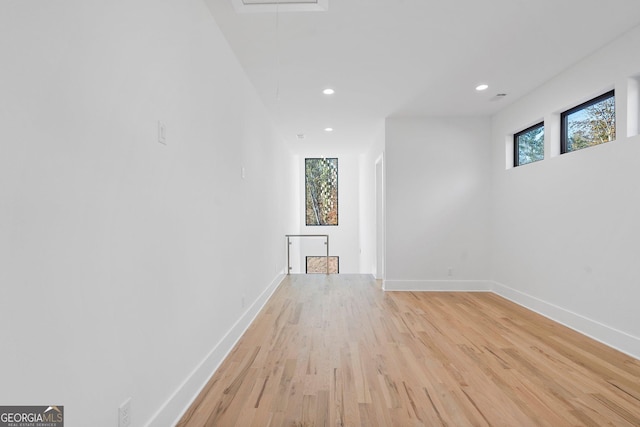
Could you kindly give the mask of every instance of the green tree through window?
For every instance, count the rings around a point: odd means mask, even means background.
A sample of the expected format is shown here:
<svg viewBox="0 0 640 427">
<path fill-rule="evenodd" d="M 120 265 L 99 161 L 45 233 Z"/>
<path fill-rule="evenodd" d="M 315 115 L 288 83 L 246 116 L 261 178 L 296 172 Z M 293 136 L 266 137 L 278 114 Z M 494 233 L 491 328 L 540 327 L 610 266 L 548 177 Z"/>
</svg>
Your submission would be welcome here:
<svg viewBox="0 0 640 427">
<path fill-rule="evenodd" d="M 514 135 L 514 165 L 517 166 L 523 165 L 545 159 L 544 158 L 544 123 L 539 123 Z"/>
<path fill-rule="evenodd" d="M 305 161 L 305 209 L 306 225 L 338 225 L 338 158 L 307 158 Z"/>
<path fill-rule="evenodd" d="M 616 140 L 615 94 L 611 91 L 572 109 L 562 113 L 562 152 L 566 153 Z"/>
</svg>

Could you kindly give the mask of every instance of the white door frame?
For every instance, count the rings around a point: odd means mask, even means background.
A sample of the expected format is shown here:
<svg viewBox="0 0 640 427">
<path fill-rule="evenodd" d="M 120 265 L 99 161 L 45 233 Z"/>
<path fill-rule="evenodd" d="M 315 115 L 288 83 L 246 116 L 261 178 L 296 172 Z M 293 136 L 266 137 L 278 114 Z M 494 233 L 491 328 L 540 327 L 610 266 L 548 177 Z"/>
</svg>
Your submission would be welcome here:
<svg viewBox="0 0 640 427">
<path fill-rule="evenodd" d="M 382 153 L 375 162 L 375 198 L 376 220 L 376 272 L 375 277 L 380 280 L 384 280 L 385 274 L 385 192 L 384 169 L 384 153 Z"/>
</svg>

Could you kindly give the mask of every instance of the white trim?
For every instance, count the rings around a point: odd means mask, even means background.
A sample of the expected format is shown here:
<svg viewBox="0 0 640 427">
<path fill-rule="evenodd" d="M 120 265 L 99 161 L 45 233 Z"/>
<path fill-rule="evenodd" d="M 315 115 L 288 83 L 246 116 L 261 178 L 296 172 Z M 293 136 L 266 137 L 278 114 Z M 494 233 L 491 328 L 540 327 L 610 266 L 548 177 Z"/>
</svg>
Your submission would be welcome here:
<svg viewBox="0 0 640 427">
<path fill-rule="evenodd" d="M 388 291 L 438 291 L 461 292 L 491 291 L 493 282 L 485 280 L 383 280 L 383 290 Z"/>
<path fill-rule="evenodd" d="M 499 282 L 487 280 L 384 280 L 383 291 L 406 291 L 429 292 L 443 291 L 454 292 L 492 292 L 521 306 L 579 332 L 595 340 L 640 360 L 640 338 L 618 330 L 509 287 Z M 146 426 L 157 426 L 176 425 L 179 420 L 204 388 L 212 375 L 233 348 L 286 276 L 280 273 L 252 305 L 247 310 L 228 332 L 153 416 Z"/>
<path fill-rule="evenodd" d="M 287 2 L 278 3 L 277 0 L 263 4 L 246 4 L 241 0 L 231 0 L 236 13 L 268 13 L 291 12 L 324 12 L 328 10 L 328 0 L 318 0 L 313 3 L 303 3 Z"/>
<path fill-rule="evenodd" d="M 509 287 L 501 283 L 493 281 L 493 292 L 502 297 L 557 322 L 606 345 L 637 359 L 640 359 L 640 338 L 588 318 Z"/>
<path fill-rule="evenodd" d="M 383 291 L 399 291 L 434 292 L 438 291 L 459 292 L 492 292 L 519 305 L 572 329 L 584 335 L 635 358 L 640 360 L 640 338 L 588 318 L 584 316 L 514 289 L 499 282 L 487 280 L 384 280 L 383 285 Z"/>
<path fill-rule="evenodd" d="M 236 322 L 231 328 L 202 361 L 195 368 L 165 403 L 160 408 L 145 425 L 149 426 L 161 426 L 176 425 L 180 419 L 200 393 L 211 377 L 239 340 L 254 320 L 257 315 L 286 276 L 279 274 Z"/>
<path fill-rule="evenodd" d="M 375 227 L 375 231 L 376 251 L 375 255 L 376 263 L 376 268 L 375 278 L 378 280 L 383 280 L 386 274 L 386 204 L 385 169 L 384 150 L 374 162 L 374 182 L 375 192 L 374 197 L 376 222 Z M 380 165 L 380 176 L 378 176 L 378 165 Z"/>
</svg>

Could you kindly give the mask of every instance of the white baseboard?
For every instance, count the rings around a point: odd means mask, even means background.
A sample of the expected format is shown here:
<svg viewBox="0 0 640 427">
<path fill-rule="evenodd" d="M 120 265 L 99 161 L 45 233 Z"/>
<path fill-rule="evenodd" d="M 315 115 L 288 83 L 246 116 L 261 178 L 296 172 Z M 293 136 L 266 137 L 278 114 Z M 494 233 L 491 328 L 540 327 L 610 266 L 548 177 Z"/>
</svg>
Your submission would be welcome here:
<svg viewBox="0 0 640 427">
<path fill-rule="evenodd" d="M 640 359 L 640 338 L 631 335 L 583 316 L 547 302 L 509 287 L 499 282 L 493 282 L 493 292 L 502 297 L 579 332 L 595 340 L 637 359 Z"/>
<path fill-rule="evenodd" d="M 640 338 L 628 334 L 537 298 L 516 290 L 498 282 L 487 280 L 383 280 L 384 291 L 414 291 L 491 292 L 566 326 L 635 358 L 640 360 Z M 146 425 L 148 427 L 176 425 L 179 420 L 199 394 L 215 371 L 230 352 L 285 277 L 285 274 L 279 274 L 212 350 L 154 415 Z"/>
<path fill-rule="evenodd" d="M 162 427 L 176 425 L 182 416 L 206 385 L 210 378 L 230 352 L 285 277 L 284 274 L 279 274 L 245 312 L 195 369 L 191 373 L 172 395 L 153 416 L 146 426 L 151 427 L 155 426 Z"/>
<path fill-rule="evenodd" d="M 388 291 L 438 291 L 461 292 L 492 291 L 493 282 L 484 280 L 383 280 L 383 290 Z"/>
<path fill-rule="evenodd" d="M 517 304 L 544 316 L 617 350 L 637 359 L 640 359 L 640 338 L 631 335 L 540 299 L 516 290 L 496 281 L 484 280 L 384 280 L 383 285 L 383 291 L 428 291 L 470 292 L 485 291 L 494 293 Z"/>
</svg>

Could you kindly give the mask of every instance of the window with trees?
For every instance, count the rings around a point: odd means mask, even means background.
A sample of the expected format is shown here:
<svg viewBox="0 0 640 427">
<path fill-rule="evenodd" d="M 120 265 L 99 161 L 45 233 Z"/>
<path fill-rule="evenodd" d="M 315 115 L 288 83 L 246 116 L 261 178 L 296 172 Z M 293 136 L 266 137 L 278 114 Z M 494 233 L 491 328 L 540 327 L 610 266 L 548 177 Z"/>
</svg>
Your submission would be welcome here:
<svg viewBox="0 0 640 427">
<path fill-rule="evenodd" d="M 524 130 L 519 132 L 514 135 L 514 166 L 519 166 L 545 159 L 544 158 L 544 122 L 541 122 Z"/>
<path fill-rule="evenodd" d="M 307 226 L 318 225 L 338 225 L 338 158 L 307 158 L 305 161 L 305 217 Z"/>
<path fill-rule="evenodd" d="M 566 153 L 601 144 L 615 140 L 616 136 L 615 93 L 613 90 L 566 111 L 561 114 L 561 153 Z"/>
</svg>

